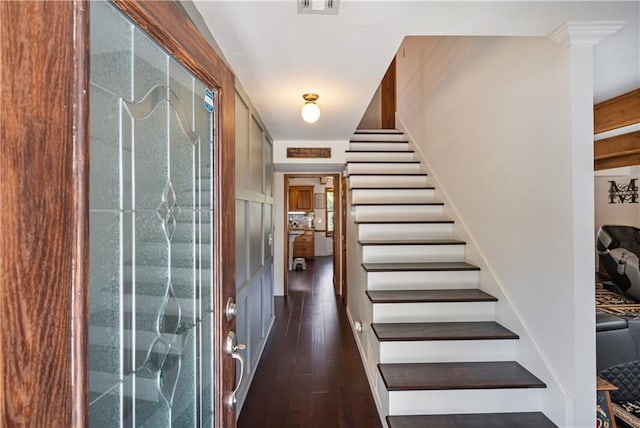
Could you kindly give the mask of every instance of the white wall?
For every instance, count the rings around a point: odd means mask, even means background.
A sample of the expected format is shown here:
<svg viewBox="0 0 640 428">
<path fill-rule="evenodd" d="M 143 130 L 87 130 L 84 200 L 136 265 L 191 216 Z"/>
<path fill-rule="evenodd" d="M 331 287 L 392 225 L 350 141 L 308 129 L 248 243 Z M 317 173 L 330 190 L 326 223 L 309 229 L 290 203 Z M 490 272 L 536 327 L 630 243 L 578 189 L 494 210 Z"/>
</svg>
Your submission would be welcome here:
<svg viewBox="0 0 640 428">
<path fill-rule="evenodd" d="M 630 23 L 613 36 L 606 39 L 595 47 L 594 54 L 594 98 L 595 104 L 640 87 L 640 2 L 636 1 L 623 4 L 628 11 L 624 19 Z M 621 7 L 620 3 L 616 7 Z"/>
<path fill-rule="evenodd" d="M 379 85 L 371 100 L 360 122 L 357 127 L 359 129 L 379 129 L 381 126 L 381 88 Z"/>
<path fill-rule="evenodd" d="M 576 265 L 574 228 L 573 181 L 575 152 L 572 146 L 571 61 L 569 51 L 544 38 L 423 38 L 405 38 L 398 57 L 398 119 L 425 158 L 443 193 L 449 197 L 454 216 L 467 231 L 472 245 L 468 260 L 483 267 L 482 286 L 502 299 L 497 318 L 521 334 L 519 360 L 549 385 L 549 399 L 544 403 L 545 411 L 560 426 L 591 426 L 594 391 L 579 387 L 585 378 L 591 380 L 595 374 L 595 347 L 583 338 L 594 331 L 593 311 L 582 319 L 572 308 L 583 297 L 576 294 L 576 279 L 588 269 L 593 277 L 593 258 Z M 593 294 L 592 284 L 583 284 L 585 293 Z M 587 245 L 594 240 L 589 236 L 581 240 Z M 582 177 L 588 185 L 593 176 Z"/>
</svg>

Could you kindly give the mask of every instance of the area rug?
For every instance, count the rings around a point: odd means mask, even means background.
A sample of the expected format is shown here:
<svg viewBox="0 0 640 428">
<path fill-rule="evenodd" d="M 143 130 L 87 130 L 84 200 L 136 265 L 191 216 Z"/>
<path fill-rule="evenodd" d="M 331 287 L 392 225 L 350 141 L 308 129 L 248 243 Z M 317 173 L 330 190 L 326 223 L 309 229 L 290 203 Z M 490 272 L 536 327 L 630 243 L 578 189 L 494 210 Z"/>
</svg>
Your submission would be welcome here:
<svg viewBox="0 0 640 428">
<path fill-rule="evenodd" d="M 640 304 L 629 298 L 608 289 L 601 283 L 596 283 L 595 291 L 596 299 L 596 310 L 627 318 L 640 319 Z"/>
</svg>

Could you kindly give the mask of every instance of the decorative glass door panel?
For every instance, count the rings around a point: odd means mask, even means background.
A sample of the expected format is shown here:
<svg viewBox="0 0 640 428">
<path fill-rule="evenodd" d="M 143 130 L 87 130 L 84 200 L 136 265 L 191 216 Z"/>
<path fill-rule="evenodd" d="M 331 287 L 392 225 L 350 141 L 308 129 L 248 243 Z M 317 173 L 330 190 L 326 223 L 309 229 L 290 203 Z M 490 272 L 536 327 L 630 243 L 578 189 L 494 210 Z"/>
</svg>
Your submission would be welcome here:
<svg viewBox="0 0 640 428">
<path fill-rule="evenodd" d="M 108 2 L 91 2 L 91 113 L 90 322 L 89 350 L 90 382 L 90 427 L 191 427 L 212 426 L 214 406 L 213 317 L 213 195 L 214 94 Z"/>
</svg>

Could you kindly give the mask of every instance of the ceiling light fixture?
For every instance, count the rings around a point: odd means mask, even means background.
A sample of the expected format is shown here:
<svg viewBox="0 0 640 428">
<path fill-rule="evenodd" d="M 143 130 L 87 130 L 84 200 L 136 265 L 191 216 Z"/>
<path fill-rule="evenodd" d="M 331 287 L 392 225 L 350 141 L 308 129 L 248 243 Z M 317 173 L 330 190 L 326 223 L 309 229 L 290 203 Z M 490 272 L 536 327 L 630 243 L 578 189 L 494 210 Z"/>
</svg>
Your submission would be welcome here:
<svg viewBox="0 0 640 428">
<path fill-rule="evenodd" d="M 315 103 L 319 97 L 317 94 L 311 93 L 307 93 L 302 96 L 305 101 L 305 103 L 302 108 L 301 113 L 303 120 L 309 123 L 315 123 L 319 119 L 320 115 L 320 111 L 319 106 Z"/>
</svg>

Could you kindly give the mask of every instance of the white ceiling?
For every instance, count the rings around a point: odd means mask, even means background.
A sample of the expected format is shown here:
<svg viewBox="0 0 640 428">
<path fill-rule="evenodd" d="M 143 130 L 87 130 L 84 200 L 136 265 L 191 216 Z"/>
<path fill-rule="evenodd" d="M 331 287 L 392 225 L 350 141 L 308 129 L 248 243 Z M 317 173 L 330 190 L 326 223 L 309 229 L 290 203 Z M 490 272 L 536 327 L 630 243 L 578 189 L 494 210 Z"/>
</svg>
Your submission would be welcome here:
<svg viewBox="0 0 640 428">
<path fill-rule="evenodd" d="M 625 8 L 614 2 L 539 2 L 535 1 L 491 2 L 341 0 L 339 15 L 298 15 L 296 0 L 265 1 L 221 0 L 193 0 L 223 53 L 257 110 L 274 141 L 294 140 L 302 141 L 348 140 L 362 117 L 378 85 L 398 47 L 406 35 L 521 36 L 545 36 L 568 20 L 624 20 Z M 310 125 L 301 120 L 302 93 L 314 92 L 320 95 L 318 103 L 322 112 L 319 121 Z"/>
</svg>

